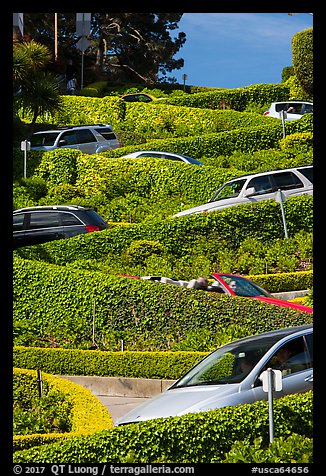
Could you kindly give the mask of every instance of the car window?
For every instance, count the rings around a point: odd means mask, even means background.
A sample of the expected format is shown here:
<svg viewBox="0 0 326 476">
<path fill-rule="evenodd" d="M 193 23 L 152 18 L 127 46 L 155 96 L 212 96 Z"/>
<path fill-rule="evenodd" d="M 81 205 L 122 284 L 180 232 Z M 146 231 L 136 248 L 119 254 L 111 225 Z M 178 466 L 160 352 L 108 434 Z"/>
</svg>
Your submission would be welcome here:
<svg viewBox="0 0 326 476">
<path fill-rule="evenodd" d="M 62 223 L 64 226 L 79 225 L 83 225 L 83 224 L 74 214 L 65 212 L 61 212 L 61 217 Z"/>
<path fill-rule="evenodd" d="M 273 356 L 268 362 L 265 368 L 267 369 L 268 367 L 282 371 L 282 375 L 283 377 L 312 367 L 312 362 L 311 362 L 309 353 L 307 348 L 305 339 L 303 337 L 300 337 L 290 340 L 277 349 Z"/>
<path fill-rule="evenodd" d="M 269 293 L 256 284 L 246 279 L 239 276 L 234 276 L 222 275 L 220 276 L 229 286 L 232 281 L 233 286 L 232 288 L 237 296 L 250 297 L 260 296 L 271 297 Z"/>
<path fill-rule="evenodd" d="M 303 184 L 297 175 L 292 172 L 282 172 L 273 175 L 273 179 L 275 184 L 276 189 L 280 189 L 284 190 L 296 188 L 300 188 L 304 186 Z"/>
<path fill-rule="evenodd" d="M 89 223 L 91 223 L 93 225 L 99 226 L 103 226 L 107 227 L 108 225 L 106 221 L 94 210 L 85 210 L 84 214 L 88 217 Z"/>
<path fill-rule="evenodd" d="M 161 158 L 163 157 L 162 154 L 154 152 L 146 152 L 139 154 L 138 158 L 142 157 L 148 157 Z"/>
<path fill-rule="evenodd" d="M 23 229 L 24 217 L 26 215 L 22 214 L 16 214 L 18 215 L 13 215 L 13 230 L 16 231 L 20 231 Z"/>
<path fill-rule="evenodd" d="M 104 139 L 109 140 L 116 140 L 116 136 L 112 129 L 108 128 L 96 128 L 95 131 L 101 135 Z"/>
<path fill-rule="evenodd" d="M 68 145 L 73 145 L 78 144 L 78 140 L 77 135 L 75 131 L 68 131 L 66 132 L 65 132 L 61 135 L 60 140 L 65 140 Z"/>
<path fill-rule="evenodd" d="M 30 215 L 29 225 L 28 228 L 31 229 L 47 228 L 52 227 L 56 227 L 60 226 L 59 214 L 58 212 L 54 212 L 50 211 L 52 212 L 31 212 Z"/>
<path fill-rule="evenodd" d="M 76 131 L 78 138 L 78 143 L 82 144 L 83 143 L 97 142 L 97 141 L 93 133 L 88 129 L 80 129 Z"/>
<path fill-rule="evenodd" d="M 270 175 L 266 175 L 264 176 L 256 177 L 252 179 L 248 182 L 247 189 L 253 187 L 255 188 L 255 192 L 254 195 L 258 194 L 257 195 L 269 193 L 273 192 L 273 186 L 271 182 Z"/>
<path fill-rule="evenodd" d="M 311 104 L 305 104 L 303 110 L 303 114 L 312 113 L 313 113 L 313 105 Z"/>
<path fill-rule="evenodd" d="M 59 134 L 59 132 L 52 132 L 50 133 L 42 133 L 34 134 L 28 139 L 31 143 L 31 147 L 52 146 L 54 145 L 55 141 Z"/>
<path fill-rule="evenodd" d="M 166 154 L 162 154 L 162 157 L 166 159 L 175 161 L 179 161 L 183 162 L 184 161 L 180 158 L 176 156 Z"/>
<path fill-rule="evenodd" d="M 246 181 L 246 179 L 242 179 L 240 180 L 236 180 L 232 182 L 229 182 L 225 184 L 217 190 L 217 191 L 209 201 L 211 202 L 224 199 L 237 197 L 240 193 Z"/>
<path fill-rule="evenodd" d="M 212 353 L 205 358 L 195 366 L 176 383 L 173 387 L 184 387 L 198 385 L 207 385 L 237 383 L 242 381 L 265 354 L 282 336 L 267 336 L 260 339 L 242 342 L 237 342 L 225 345 Z"/>
<path fill-rule="evenodd" d="M 298 169 L 300 173 L 306 177 L 312 184 L 313 182 L 313 167 L 307 167 L 309 168 Z"/>
<path fill-rule="evenodd" d="M 309 335 L 308 333 L 305 337 L 306 344 L 309 355 L 309 362 L 310 362 L 309 366 L 312 367 L 313 367 L 313 335 L 311 332 Z"/>
</svg>

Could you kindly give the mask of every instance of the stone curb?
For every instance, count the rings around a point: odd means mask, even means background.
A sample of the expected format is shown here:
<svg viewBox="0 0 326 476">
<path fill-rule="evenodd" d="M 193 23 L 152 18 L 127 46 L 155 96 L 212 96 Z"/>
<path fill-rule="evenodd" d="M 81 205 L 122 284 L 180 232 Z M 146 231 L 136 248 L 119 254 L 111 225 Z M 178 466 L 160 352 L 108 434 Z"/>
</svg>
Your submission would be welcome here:
<svg viewBox="0 0 326 476">
<path fill-rule="evenodd" d="M 149 379 L 137 378 L 102 377 L 94 376 L 75 376 L 57 375 L 60 377 L 83 386 L 91 391 L 95 396 L 110 396 L 133 397 L 140 397 L 144 398 L 153 396 L 163 392 L 175 382 L 175 380 Z"/>
</svg>

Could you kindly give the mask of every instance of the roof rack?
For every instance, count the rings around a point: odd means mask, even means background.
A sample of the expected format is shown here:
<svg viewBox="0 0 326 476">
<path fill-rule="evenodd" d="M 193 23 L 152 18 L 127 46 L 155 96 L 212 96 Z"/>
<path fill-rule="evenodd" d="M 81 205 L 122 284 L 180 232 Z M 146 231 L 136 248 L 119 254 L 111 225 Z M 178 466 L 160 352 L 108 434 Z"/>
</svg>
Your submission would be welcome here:
<svg viewBox="0 0 326 476">
<path fill-rule="evenodd" d="M 100 123 L 96 124 L 83 124 L 67 126 L 62 126 L 58 127 L 58 130 L 62 130 L 75 128 L 80 127 L 108 127 L 112 128 L 112 126 L 108 124 L 105 124 Z"/>
</svg>

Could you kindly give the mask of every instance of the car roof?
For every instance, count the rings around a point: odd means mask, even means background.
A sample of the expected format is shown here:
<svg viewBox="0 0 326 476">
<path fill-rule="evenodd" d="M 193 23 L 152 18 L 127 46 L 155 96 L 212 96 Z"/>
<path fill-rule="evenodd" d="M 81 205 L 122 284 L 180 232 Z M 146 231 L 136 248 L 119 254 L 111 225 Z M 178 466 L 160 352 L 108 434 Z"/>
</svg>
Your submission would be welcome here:
<svg viewBox="0 0 326 476">
<path fill-rule="evenodd" d="M 233 341 L 225 345 L 227 345 L 232 344 L 236 342 L 238 343 L 243 342 L 250 342 L 264 338 L 279 336 L 280 340 L 285 337 L 306 331 L 314 329 L 313 328 L 313 324 L 307 324 L 305 325 L 297 326 L 288 328 L 284 328 L 276 330 L 266 332 L 254 335 Z"/>
<path fill-rule="evenodd" d="M 306 101 L 300 100 L 290 100 L 288 101 L 282 101 L 272 102 L 272 104 L 286 104 L 284 103 L 289 104 L 293 103 L 312 104 L 313 106 L 313 102 Z"/>
<path fill-rule="evenodd" d="M 49 129 L 33 133 L 33 135 L 39 134 L 50 133 L 56 132 L 57 133 L 66 130 L 75 129 L 79 129 L 87 127 L 97 127 L 95 128 L 107 127 L 112 129 L 112 126 L 109 124 L 104 124 L 100 123 L 98 124 L 86 124 L 74 126 L 61 126 L 55 129 Z"/>
<path fill-rule="evenodd" d="M 51 210 L 88 210 L 91 208 L 82 207 L 84 206 L 74 205 L 44 205 L 40 206 L 28 207 L 25 208 L 17 209 L 13 211 L 14 214 L 18 212 L 27 211 Z"/>
<path fill-rule="evenodd" d="M 312 164 L 309 164 L 301 166 L 286 168 L 282 169 L 282 168 L 273 169 L 262 172 L 260 172 L 252 174 L 246 174 L 238 176 L 233 179 L 230 180 L 226 183 L 232 182 L 236 180 L 245 178 L 249 178 L 266 175 L 273 173 L 283 172 L 288 171 L 298 170 L 306 168 L 312 168 L 313 166 Z"/>
</svg>

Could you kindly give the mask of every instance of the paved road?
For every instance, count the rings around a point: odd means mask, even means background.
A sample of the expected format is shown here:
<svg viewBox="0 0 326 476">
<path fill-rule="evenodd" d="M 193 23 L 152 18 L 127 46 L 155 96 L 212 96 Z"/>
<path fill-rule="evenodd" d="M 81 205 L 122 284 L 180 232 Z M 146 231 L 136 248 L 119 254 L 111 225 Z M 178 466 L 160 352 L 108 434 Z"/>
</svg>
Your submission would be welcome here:
<svg viewBox="0 0 326 476">
<path fill-rule="evenodd" d="M 116 423 L 117 419 L 123 416 L 135 407 L 139 405 L 143 402 L 148 400 L 148 398 L 138 397 L 132 397 L 110 396 L 103 396 L 97 395 L 97 397 L 103 404 L 107 408 L 111 415 L 114 423 Z"/>
</svg>

